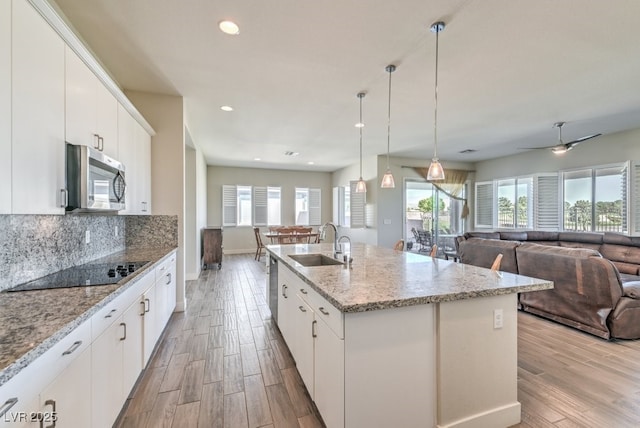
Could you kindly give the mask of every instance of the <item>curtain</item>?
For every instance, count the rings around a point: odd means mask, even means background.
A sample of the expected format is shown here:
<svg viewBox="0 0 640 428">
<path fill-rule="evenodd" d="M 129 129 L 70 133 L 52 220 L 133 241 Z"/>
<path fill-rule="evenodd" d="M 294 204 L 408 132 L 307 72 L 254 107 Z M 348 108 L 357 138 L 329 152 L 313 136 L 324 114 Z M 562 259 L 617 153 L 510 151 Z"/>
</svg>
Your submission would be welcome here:
<svg viewBox="0 0 640 428">
<path fill-rule="evenodd" d="M 468 217 L 469 213 L 469 209 L 467 199 L 459 196 L 461 193 L 468 176 L 468 171 L 464 170 L 451 169 L 447 169 L 445 175 L 445 180 L 437 182 L 429 181 L 434 187 L 448 196 L 454 199 L 464 201 L 464 205 L 460 217 L 464 219 Z M 414 167 L 413 169 L 421 176 L 427 180 L 428 168 Z"/>
</svg>

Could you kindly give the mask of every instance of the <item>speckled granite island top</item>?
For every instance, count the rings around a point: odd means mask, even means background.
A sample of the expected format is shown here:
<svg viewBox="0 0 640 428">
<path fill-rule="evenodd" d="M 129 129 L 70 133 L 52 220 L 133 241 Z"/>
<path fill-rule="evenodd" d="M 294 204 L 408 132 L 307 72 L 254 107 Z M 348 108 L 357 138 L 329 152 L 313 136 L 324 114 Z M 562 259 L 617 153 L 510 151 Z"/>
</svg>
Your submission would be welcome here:
<svg viewBox="0 0 640 428">
<path fill-rule="evenodd" d="M 137 281 L 140 276 L 150 271 L 154 265 L 172 252 L 174 248 L 153 249 L 141 248 L 121 251 L 99 259 L 95 262 L 110 262 L 126 260 L 134 261 L 150 261 L 145 266 L 116 284 L 106 285 L 16 292 L 0 292 L 0 385 L 2 385 L 82 323 Z"/>
<path fill-rule="evenodd" d="M 268 245 L 267 249 L 271 255 L 290 268 L 299 277 L 311 286 L 339 310 L 343 312 L 361 312 L 388 308 L 475 298 L 549 289 L 553 288 L 553 282 L 504 272 L 497 273 L 487 269 L 407 252 L 397 251 L 377 246 L 355 243 L 351 247 L 352 264 L 350 268 L 339 265 L 305 267 L 288 256 L 298 254 L 312 254 L 319 253 L 332 257 L 334 244 Z"/>
</svg>

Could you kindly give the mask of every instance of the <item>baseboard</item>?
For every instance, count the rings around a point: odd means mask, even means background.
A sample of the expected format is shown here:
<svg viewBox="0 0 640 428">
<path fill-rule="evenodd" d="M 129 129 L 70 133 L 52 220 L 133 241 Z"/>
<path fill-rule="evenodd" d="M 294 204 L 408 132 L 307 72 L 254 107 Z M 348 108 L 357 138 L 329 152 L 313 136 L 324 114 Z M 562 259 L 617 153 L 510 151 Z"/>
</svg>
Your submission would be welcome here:
<svg viewBox="0 0 640 428">
<path fill-rule="evenodd" d="M 520 423 L 521 419 L 521 403 L 516 402 L 480 413 L 468 416 L 462 419 L 444 424 L 438 424 L 437 428 L 464 428 L 487 427 L 509 427 Z"/>
<path fill-rule="evenodd" d="M 224 254 L 234 255 L 237 254 L 255 254 L 256 250 L 255 248 L 251 249 L 243 249 L 229 250 L 225 249 L 224 252 Z"/>
<path fill-rule="evenodd" d="M 185 311 L 186 303 L 185 301 L 180 301 L 182 302 L 176 302 L 176 306 L 174 310 L 174 312 L 183 312 Z"/>
<path fill-rule="evenodd" d="M 199 274 L 201 273 L 187 273 L 186 276 L 186 280 L 197 280 L 199 278 Z"/>
</svg>

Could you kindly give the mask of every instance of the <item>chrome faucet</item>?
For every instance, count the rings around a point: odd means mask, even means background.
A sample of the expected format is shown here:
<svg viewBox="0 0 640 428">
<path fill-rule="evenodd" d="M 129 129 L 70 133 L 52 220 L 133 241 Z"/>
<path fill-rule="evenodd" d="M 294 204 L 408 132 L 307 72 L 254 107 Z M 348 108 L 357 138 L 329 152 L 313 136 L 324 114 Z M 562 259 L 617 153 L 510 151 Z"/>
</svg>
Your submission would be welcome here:
<svg viewBox="0 0 640 428">
<path fill-rule="evenodd" d="M 343 255 L 343 261 L 345 262 L 345 266 L 346 268 L 347 264 L 350 266 L 353 259 L 352 260 L 351 253 L 351 242 L 349 237 L 345 235 L 342 235 L 337 241 L 340 248 L 342 248 L 343 247 L 339 244 L 344 240 L 348 241 L 349 245 L 349 254 L 346 253 L 346 251 L 342 251 Z"/>
<path fill-rule="evenodd" d="M 325 228 L 329 225 L 332 229 L 333 227 L 334 235 L 334 258 L 336 258 L 338 254 L 340 254 L 341 253 L 338 241 L 339 240 L 336 226 L 332 223 L 330 222 L 326 222 L 323 226 L 323 228 Z"/>
</svg>

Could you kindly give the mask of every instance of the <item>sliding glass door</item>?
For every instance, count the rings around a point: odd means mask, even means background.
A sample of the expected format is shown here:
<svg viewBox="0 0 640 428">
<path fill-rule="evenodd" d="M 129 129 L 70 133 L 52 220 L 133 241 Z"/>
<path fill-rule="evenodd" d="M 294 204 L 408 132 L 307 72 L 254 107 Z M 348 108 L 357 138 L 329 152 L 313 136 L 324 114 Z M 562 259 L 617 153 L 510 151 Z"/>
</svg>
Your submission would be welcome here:
<svg viewBox="0 0 640 428">
<path fill-rule="evenodd" d="M 438 246 L 438 255 L 442 256 L 447 252 L 455 251 L 454 241 L 456 236 L 462 234 L 464 229 L 463 221 L 460 217 L 464 202 L 448 196 L 430 183 L 423 181 L 415 181 L 405 180 L 405 224 L 404 231 L 405 235 L 406 249 L 410 251 L 428 253 L 434 244 Z"/>
</svg>

